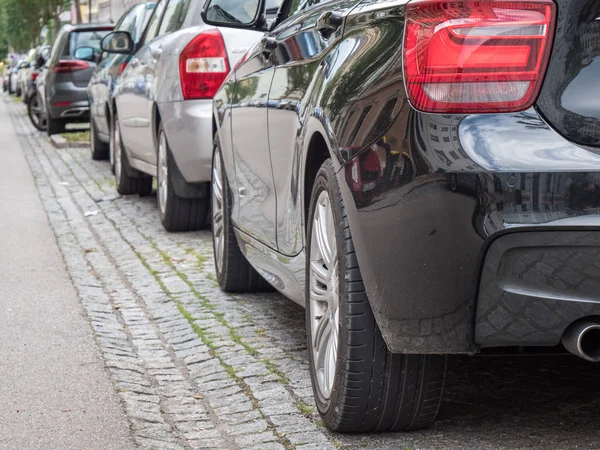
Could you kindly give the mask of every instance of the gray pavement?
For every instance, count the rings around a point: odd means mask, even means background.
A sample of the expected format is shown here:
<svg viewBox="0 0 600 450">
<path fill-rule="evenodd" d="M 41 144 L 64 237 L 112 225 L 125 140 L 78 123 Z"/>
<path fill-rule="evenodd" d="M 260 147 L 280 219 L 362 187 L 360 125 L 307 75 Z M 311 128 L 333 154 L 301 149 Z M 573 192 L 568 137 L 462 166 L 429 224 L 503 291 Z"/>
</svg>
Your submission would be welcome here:
<svg viewBox="0 0 600 450">
<path fill-rule="evenodd" d="M 129 424 L 93 339 L 91 329 L 67 272 L 23 153 L 4 102 L 0 101 L 0 166 L 2 170 L 0 183 L 0 449 L 130 449 L 136 447 L 130 436 Z"/>
<path fill-rule="evenodd" d="M 445 396 L 438 420 L 431 429 L 418 432 L 371 435 L 332 434 L 325 429 L 315 409 L 309 378 L 303 309 L 278 294 L 230 295 L 221 292 L 215 280 L 210 232 L 166 233 L 159 222 L 155 197 L 118 196 L 107 162 L 92 161 L 87 149 L 53 149 L 44 135 L 33 130 L 21 105 L 5 99 L 8 108 L 55 237 L 109 373 L 131 426 L 136 446 L 151 449 L 356 449 L 443 450 L 600 449 L 600 367 L 568 355 L 451 357 Z M 29 378 L 23 381 L 24 389 L 32 390 L 43 384 L 52 393 L 57 385 Z M 31 267 L 25 266 L 28 272 L 14 271 L 13 277 L 24 276 L 30 284 Z M 3 415 L 0 419 L 0 443 L 6 428 Z M 50 314 L 37 306 L 31 314 Z M 0 125 L 9 126 L 5 115 L 0 115 Z M 0 406 L 6 393 L 0 389 Z M 0 215 L 0 222 L 13 219 Z M 10 145 L 18 149 L 9 134 Z M 18 203 L 25 205 L 27 194 Z M 77 352 L 77 345 L 66 349 Z"/>
</svg>

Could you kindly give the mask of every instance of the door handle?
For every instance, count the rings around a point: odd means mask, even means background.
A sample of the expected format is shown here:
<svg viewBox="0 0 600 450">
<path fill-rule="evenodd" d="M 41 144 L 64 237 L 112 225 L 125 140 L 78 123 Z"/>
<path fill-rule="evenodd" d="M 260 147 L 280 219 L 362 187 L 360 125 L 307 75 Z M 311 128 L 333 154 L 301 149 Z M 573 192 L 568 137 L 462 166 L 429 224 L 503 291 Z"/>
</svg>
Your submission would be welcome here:
<svg viewBox="0 0 600 450">
<path fill-rule="evenodd" d="M 344 17 L 342 13 L 338 11 L 327 11 L 322 13 L 317 22 L 315 27 L 316 31 L 320 33 L 324 38 L 328 38 L 342 25 L 344 21 Z"/>
</svg>

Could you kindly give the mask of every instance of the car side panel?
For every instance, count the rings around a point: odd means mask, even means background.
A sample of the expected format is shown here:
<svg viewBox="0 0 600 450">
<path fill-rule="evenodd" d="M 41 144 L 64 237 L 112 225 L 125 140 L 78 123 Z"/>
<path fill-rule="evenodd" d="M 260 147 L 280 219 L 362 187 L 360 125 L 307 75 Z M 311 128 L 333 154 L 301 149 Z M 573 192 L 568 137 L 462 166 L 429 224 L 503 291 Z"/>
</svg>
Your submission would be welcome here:
<svg viewBox="0 0 600 450">
<path fill-rule="evenodd" d="M 277 40 L 278 46 L 271 58 L 276 68 L 268 103 L 269 109 L 268 116 L 270 151 L 274 172 L 275 187 L 277 195 L 277 240 L 279 253 L 291 256 L 299 255 L 304 246 L 303 223 L 303 212 L 302 169 L 306 147 L 303 143 L 307 121 L 312 116 L 319 117 L 318 105 L 330 65 L 337 57 L 337 47 L 342 36 L 342 26 L 331 35 L 317 31 L 315 25 L 323 13 L 334 11 L 345 14 L 357 4 L 355 0 L 332 2 L 309 9 L 269 34 Z"/>
<path fill-rule="evenodd" d="M 90 113 L 95 125 L 97 134 L 107 142 L 109 133 L 109 124 L 105 112 L 112 82 L 111 77 L 111 69 L 120 55 L 110 54 L 99 63 L 90 81 L 88 88 L 88 92 L 90 104 Z"/>
</svg>

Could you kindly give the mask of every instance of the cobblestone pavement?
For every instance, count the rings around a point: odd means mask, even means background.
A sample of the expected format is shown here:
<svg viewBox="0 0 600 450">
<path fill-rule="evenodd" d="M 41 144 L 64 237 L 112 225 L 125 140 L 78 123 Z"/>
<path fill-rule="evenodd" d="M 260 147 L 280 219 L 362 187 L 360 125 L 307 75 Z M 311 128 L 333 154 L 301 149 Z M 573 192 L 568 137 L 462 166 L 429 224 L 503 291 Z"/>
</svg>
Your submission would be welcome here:
<svg viewBox="0 0 600 450">
<path fill-rule="evenodd" d="M 29 123 L 22 106 L 9 101 L 14 123 L 69 272 L 83 304 L 106 365 L 130 422 L 133 435 L 140 448 L 179 449 L 211 448 L 310 449 L 346 448 L 451 449 L 600 448 L 600 368 L 570 356 L 452 357 L 445 399 L 438 421 L 431 430 L 405 434 L 361 435 L 338 435 L 326 431 L 315 410 L 308 371 L 303 310 L 278 294 L 233 296 L 222 293 L 215 282 L 210 232 L 170 234 L 163 230 L 157 215 L 155 197 L 119 197 L 107 163 L 92 161 L 86 149 L 55 149 Z"/>
</svg>

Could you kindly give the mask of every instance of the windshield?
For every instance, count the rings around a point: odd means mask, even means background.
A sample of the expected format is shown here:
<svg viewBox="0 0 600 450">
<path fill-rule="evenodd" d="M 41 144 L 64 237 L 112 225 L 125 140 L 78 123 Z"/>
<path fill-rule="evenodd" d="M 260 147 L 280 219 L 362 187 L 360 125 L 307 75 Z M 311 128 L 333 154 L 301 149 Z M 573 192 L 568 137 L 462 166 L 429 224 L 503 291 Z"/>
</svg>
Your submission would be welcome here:
<svg viewBox="0 0 600 450">
<path fill-rule="evenodd" d="M 74 55 L 76 49 L 80 47 L 91 47 L 99 51 L 100 51 L 100 43 L 103 37 L 108 34 L 112 30 L 108 29 L 100 29 L 98 30 L 90 30 L 74 31 L 70 33 L 69 50 L 69 55 Z"/>
</svg>

